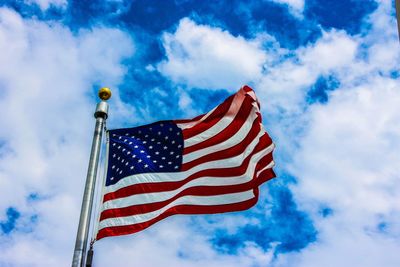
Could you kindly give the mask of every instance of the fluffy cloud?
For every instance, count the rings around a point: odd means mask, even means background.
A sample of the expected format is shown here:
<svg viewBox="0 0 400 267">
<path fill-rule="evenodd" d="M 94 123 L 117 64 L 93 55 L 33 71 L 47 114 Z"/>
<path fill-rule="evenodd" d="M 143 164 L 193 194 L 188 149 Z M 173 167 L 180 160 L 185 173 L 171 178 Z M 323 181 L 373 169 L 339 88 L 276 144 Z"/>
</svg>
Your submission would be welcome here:
<svg viewBox="0 0 400 267">
<path fill-rule="evenodd" d="M 318 77 L 322 75 L 328 75 L 335 71 L 346 69 L 356 56 L 357 42 L 343 32 L 334 30 L 332 31 L 323 33 L 322 37 L 313 44 L 297 49 L 293 55 L 283 59 L 278 64 L 272 65 L 268 65 L 266 73 L 256 87 L 258 90 L 262 91 L 261 98 L 263 102 L 268 103 L 267 109 L 271 112 L 285 112 L 290 114 L 302 112 L 305 104 L 305 95 L 309 89 L 315 82 Z"/>
<path fill-rule="evenodd" d="M 115 112 L 122 112 L 127 107 L 119 100 L 117 86 L 122 80 L 126 70 L 120 61 L 133 54 L 133 45 L 131 39 L 118 29 L 98 28 L 73 33 L 67 28 L 57 23 L 46 23 L 33 20 L 23 20 L 17 12 L 4 8 L 0 8 L 0 61 L 5 63 L 0 65 L 0 81 L 1 89 L 0 104 L 2 108 L 0 135 L 1 152 L 0 171 L 0 192 L 2 196 L 0 221 L 6 225 L 8 218 L 3 212 L 13 206 L 20 215 L 12 232 L 0 234 L 0 259 L 1 265 L 14 266 L 55 266 L 66 265 L 70 262 L 74 241 L 79 211 L 81 197 L 93 126 L 93 84 L 104 84 L 115 88 L 115 97 L 112 101 L 117 108 Z"/>
<path fill-rule="evenodd" d="M 241 37 L 234 37 L 230 33 L 217 28 L 196 24 L 192 21 L 186 18 L 181 20 L 175 33 L 165 33 L 163 36 L 163 44 L 166 51 L 167 59 L 158 65 L 158 70 L 164 75 L 170 78 L 177 83 L 183 83 L 192 87 L 209 88 L 213 89 L 228 88 L 234 91 L 238 89 L 238 85 L 257 79 L 261 76 L 264 63 L 266 59 L 266 55 L 260 48 L 260 43 L 256 41 L 247 41 Z"/>
<path fill-rule="evenodd" d="M 397 163 L 400 157 L 396 151 L 400 150 L 399 131 L 400 116 L 397 111 L 400 98 L 399 83 L 389 78 L 375 77 L 365 84 L 355 88 L 343 88 L 333 93 L 327 106 L 318 105 L 312 108 L 310 126 L 300 144 L 300 149 L 295 155 L 295 160 L 292 171 L 298 178 L 298 184 L 292 187 L 299 202 L 312 215 L 319 230 L 319 243 L 312 246 L 302 255 L 302 265 L 297 262 L 296 266 L 313 266 L 312 261 L 325 266 L 396 266 L 400 259 L 395 251 L 399 249 L 400 226 L 398 222 L 400 194 L 399 177 L 400 168 Z M 330 210 L 327 218 L 322 218 L 324 207 Z"/>
<path fill-rule="evenodd" d="M 304 9 L 304 4 L 305 6 L 304 0 L 271 0 L 277 3 L 284 4 L 288 5 L 289 9 L 291 10 L 294 15 L 299 16 L 300 16 Z"/>
<path fill-rule="evenodd" d="M 394 47 L 398 45 L 395 18 L 391 16 L 391 5 L 390 1 L 384 3 L 366 20 L 374 25 L 367 36 L 347 37 L 358 43 L 355 55 L 339 61 L 339 67 L 335 64 L 332 70 L 339 79 L 341 86 L 329 94 L 329 101 L 325 104 L 317 104 L 307 108 L 305 114 L 295 117 L 305 125 L 297 147 L 292 150 L 293 162 L 288 165 L 290 172 L 299 179 L 291 188 L 295 194 L 298 204 L 311 215 L 319 231 L 318 241 L 301 252 L 279 258 L 281 266 L 397 266 L 400 259 L 397 253 L 399 249 L 400 225 L 398 219 L 400 212 L 398 204 L 400 200 L 399 174 L 400 170 L 398 164 L 400 157 L 397 152 L 400 148 L 400 138 L 398 107 L 400 99 L 400 82 L 397 76 L 400 57 Z M 321 54 L 315 46 L 309 53 Z M 336 51 L 346 54 L 343 48 Z M 338 62 L 337 57 L 331 62 Z M 323 70 L 323 65 L 317 68 Z"/>
</svg>

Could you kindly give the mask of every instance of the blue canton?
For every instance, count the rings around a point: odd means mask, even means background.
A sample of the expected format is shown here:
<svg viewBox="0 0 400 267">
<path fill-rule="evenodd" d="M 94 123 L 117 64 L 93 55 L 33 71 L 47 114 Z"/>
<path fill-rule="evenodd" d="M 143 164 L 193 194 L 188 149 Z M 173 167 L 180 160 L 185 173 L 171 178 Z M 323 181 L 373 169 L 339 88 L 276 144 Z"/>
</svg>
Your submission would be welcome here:
<svg viewBox="0 0 400 267">
<path fill-rule="evenodd" d="M 171 121 L 162 121 L 147 125 L 133 128 L 109 130 L 109 145 L 108 164 L 106 182 L 106 186 L 114 184 L 125 177 L 140 173 L 161 172 L 179 172 L 182 164 L 183 142 L 182 130 Z"/>
</svg>

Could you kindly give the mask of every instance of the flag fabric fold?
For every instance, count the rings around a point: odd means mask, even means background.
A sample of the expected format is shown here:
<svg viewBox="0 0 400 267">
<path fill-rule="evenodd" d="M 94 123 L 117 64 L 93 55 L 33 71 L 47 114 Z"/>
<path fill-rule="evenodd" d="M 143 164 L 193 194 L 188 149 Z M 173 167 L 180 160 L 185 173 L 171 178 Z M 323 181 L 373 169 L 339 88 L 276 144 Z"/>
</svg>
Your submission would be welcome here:
<svg viewBox="0 0 400 267">
<path fill-rule="evenodd" d="M 177 214 L 211 214 L 244 210 L 253 206 L 258 200 L 258 186 L 275 176 L 273 169 L 274 164 L 272 156 L 274 145 L 270 137 L 263 128 L 259 103 L 253 90 L 245 85 L 235 94 L 229 97 L 221 104 L 209 112 L 189 120 L 162 121 L 139 127 L 109 130 L 107 146 L 108 154 L 106 179 L 98 227 L 97 240 L 105 237 L 131 234 L 140 231 L 169 216 Z"/>
</svg>

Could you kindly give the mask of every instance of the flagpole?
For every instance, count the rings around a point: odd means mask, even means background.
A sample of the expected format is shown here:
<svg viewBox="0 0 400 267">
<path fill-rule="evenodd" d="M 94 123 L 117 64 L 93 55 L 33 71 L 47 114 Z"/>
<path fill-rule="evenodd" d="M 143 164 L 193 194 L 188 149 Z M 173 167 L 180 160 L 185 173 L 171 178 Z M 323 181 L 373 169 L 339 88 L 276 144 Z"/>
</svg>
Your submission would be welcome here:
<svg viewBox="0 0 400 267">
<path fill-rule="evenodd" d="M 111 97 L 111 91 L 107 88 L 101 88 L 99 91 L 99 96 L 102 101 L 97 104 L 94 116 L 96 121 L 88 169 L 81 210 L 79 224 L 76 239 L 72 264 L 72 267 L 83 267 L 85 262 L 85 258 L 88 240 L 91 213 L 95 187 L 96 183 L 96 177 L 99 159 L 103 129 L 108 115 L 108 105 L 105 101 Z"/>
</svg>

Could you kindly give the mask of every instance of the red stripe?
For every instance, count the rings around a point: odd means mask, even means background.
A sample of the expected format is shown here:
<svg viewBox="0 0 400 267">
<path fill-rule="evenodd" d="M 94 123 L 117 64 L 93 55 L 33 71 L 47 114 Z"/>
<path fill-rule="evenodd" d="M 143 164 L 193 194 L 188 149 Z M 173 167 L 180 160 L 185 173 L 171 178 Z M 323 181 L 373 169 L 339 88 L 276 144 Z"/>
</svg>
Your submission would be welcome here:
<svg viewBox="0 0 400 267">
<path fill-rule="evenodd" d="M 254 90 L 250 87 L 246 85 L 245 85 L 241 88 L 246 92 L 253 92 L 255 94 Z M 255 100 L 259 109 L 261 108 L 258 99 Z"/>
<path fill-rule="evenodd" d="M 185 189 L 171 198 L 163 201 L 151 203 L 142 204 L 134 205 L 128 207 L 109 209 L 102 212 L 100 217 L 100 221 L 108 218 L 129 216 L 133 215 L 146 213 L 158 210 L 169 204 L 179 198 L 186 195 L 197 196 L 209 196 L 225 194 L 243 192 L 251 189 L 259 185 L 259 177 L 256 176 L 258 171 L 267 166 L 272 160 L 272 156 L 273 155 L 269 154 L 269 162 L 264 161 L 262 165 L 258 163 L 256 168 L 255 168 L 252 180 L 245 183 L 232 185 L 214 186 L 195 186 Z M 273 176 L 266 177 L 266 173 L 262 178 L 272 178 Z"/>
<path fill-rule="evenodd" d="M 200 149 L 217 144 L 226 140 L 233 136 L 242 126 L 246 121 L 249 115 L 253 108 L 252 103 L 255 101 L 250 97 L 246 97 L 242 104 L 239 111 L 236 115 L 232 122 L 223 130 L 212 137 L 202 142 L 196 144 L 189 147 L 184 148 L 183 154 L 187 154 Z"/>
<path fill-rule="evenodd" d="M 98 233 L 96 239 L 99 240 L 102 238 L 109 236 L 116 236 L 135 233 L 145 229 L 159 221 L 167 217 L 178 214 L 210 214 L 230 212 L 235 211 L 239 211 L 248 209 L 256 204 L 258 199 L 258 188 L 256 188 L 252 191 L 254 191 L 255 197 L 246 201 L 237 203 L 229 204 L 208 206 L 192 205 L 180 205 L 172 207 L 161 214 L 157 217 L 150 220 L 142 223 L 125 226 L 121 226 L 109 227 L 101 229 Z"/>
<path fill-rule="evenodd" d="M 256 181 L 256 185 L 259 186 L 263 183 L 271 179 L 276 177 L 276 175 L 272 168 L 271 168 L 263 171 L 259 174 Z"/>
<path fill-rule="evenodd" d="M 172 121 L 178 124 L 181 123 L 186 123 L 193 122 L 199 120 L 204 116 L 207 114 L 206 112 L 206 114 L 202 114 L 192 119 L 186 119 L 174 120 Z"/>
<path fill-rule="evenodd" d="M 181 169 L 183 171 L 189 170 L 189 169 L 202 163 L 227 158 L 236 156 L 244 152 L 244 151 L 260 132 L 261 126 L 259 116 L 253 122 L 252 126 L 250 130 L 247 134 L 245 138 L 239 143 L 229 148 L 212 153 L 205 155 L 194 160 L 186 163 L 182 164 Z"/>
<path fill-rule="evenodd" d="M 184 139 L 187 139 L 204 131 L 210 128 L 214 125 L 222 118 L 223 118 L 229 109 L 235 96 L 236 95 L 233 95 L 228 98 L 214 110 L 212 114 L 205 119 L 199 123 L 190 128 L 184 129 L 182 131 Z"/>
<path fill-rule="evenodd" d="M 251 158 L 254 154 L 271 145 L 271 140 L 267 134 L 266 134 L 261 137 L 259 142 L 250 154 L 245 158 L 240 166 L 229 168 L 222 168 L 210 169 L 202 170 L 189 176 L 185 179 L 181 181 L 168 182 L 152 183 L 145 183 L 130 185 L 117 190 L 117 191 L 108 193 L 104 195 L 103 202 L 105 202 L 114 199 L 121 198 L 136 194 L 169 191 L 174 190 L 179 188 L 188 182 L 197 178 L 206 176 L 217 177 L 223 177 L 238 176 L 244 174 Z"/>
<path fill-rule="evenodd" d="M 254 92 L 254 90 L 250 87 L 247 85 L 245 85 L 241 88 L 246 92 Z"/>
</svg>

